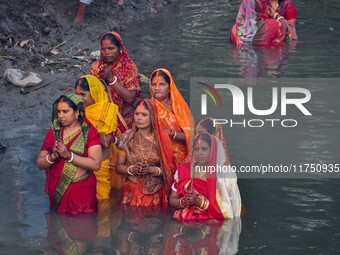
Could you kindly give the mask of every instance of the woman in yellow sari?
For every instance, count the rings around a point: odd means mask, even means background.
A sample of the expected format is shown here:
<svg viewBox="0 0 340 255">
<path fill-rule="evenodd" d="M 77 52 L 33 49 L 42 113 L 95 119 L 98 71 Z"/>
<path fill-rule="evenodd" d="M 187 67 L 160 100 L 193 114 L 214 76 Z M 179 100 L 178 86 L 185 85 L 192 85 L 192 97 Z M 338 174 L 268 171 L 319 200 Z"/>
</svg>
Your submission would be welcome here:
<svg viewBox="0 0 340 255">
<path fill-rule="evenodd" d="M 181 94 L 178 90 L 169 71 L 163 68 L 154 71 L 151 75 L 149 85 L 152 98 L 156 103 L 160 119 L 163 127 L 170 137 L 172 141 L 171 144 L 173 150 L 178 164 L 182 164 L 190 150 L 190 127 L 193 127 L 193 119 L 188 106 Z"/>
<path fill-rule="evenodd" d="M 117 143 L 118 140 L 115 135 L 117 128 L 117 116 L 118 106 L 109 102 L 107 95 L 104 89 L 104 84 L 99 79 L 92 75 L 84 75 L 76 82 L 76 89 L 78 94 L 85 101 L 85 115 L 86 117 L 96 129 L 100 135 L 100 137 L 102 148 L 102 161 L 101 168 L 95 173 L 97 181 L 97 199 L 106 199 L 110 197 L 111 186 L 110 183 L 109 149 L 111 143 Z"/>
</svg>

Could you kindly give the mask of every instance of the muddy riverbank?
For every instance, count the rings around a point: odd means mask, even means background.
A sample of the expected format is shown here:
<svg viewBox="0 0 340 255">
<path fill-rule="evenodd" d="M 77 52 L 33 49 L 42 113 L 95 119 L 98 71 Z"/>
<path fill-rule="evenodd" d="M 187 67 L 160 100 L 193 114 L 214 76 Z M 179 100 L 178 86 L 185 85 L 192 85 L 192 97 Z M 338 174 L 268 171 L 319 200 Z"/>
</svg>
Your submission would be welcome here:
<svg viewBox="0 0 340 255">
<path fill-rule="evenodd" d="M 108 31 L 115 31 L 122 34 L 124 40 L 124 34 L 129 33 L 127 26 L 132 23 L 140 21 L 152 15 L 159 15 L 158 11 L 163 7 L 175 1 L 171 0 L 148 0 L 134 1 L 130 0 L 118 1 L 101 0 L 93 3 L 87 8 L 84 25 L 74 25 L 73 21 L 79 4 L 78 0 L 69 1 L 65 0 L 58 1 L 44 0 L 35 1 L 35 4 L 20 0 L 18 1 L 1 1 L 0 6 L 0 130 L 0 145 L 8 147 L 17 142 L 29 143 L 33 132 L 48 126 L 52 102 L 67 89 L 73 89 L 74 82 L 82 75 L 87 74 L 95 58 L 91 57 L 91 52 L 99 50 L 99 39 L 102 34 Z M 38 86 L 33 87 L 21 88 L 10 83 L 4 79 L 4 71 L 9 68 L 19 69 L 39 74 L 43 80 Z M 142 56 L 133 48 L 133 42 L 129 42 L 128 53 L 138 66 L 143 62 Z"/>
</svg>

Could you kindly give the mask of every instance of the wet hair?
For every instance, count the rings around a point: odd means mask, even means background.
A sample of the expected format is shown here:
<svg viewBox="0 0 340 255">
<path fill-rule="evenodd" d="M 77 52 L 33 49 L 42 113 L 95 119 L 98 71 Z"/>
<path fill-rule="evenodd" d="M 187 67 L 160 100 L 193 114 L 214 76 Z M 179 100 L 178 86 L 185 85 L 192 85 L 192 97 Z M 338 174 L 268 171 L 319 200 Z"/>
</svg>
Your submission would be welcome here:
<svg viewBox="0 0 340 255">
<path fill-rule="evenodd" d="M 161 70 L 159 70 L 159 76 L 162 76 L 169 85 L 170 83 L 170 79 L 168 75 L 164 72 Z M 151 78 L 151 82 L 156 76 L 158 71 L 156 71 L 152 74 Z"/>
<path fill-rule="evenodd" d="M 63 95 L 61 96 L 60 97 L 57 102 L 58 104 L 62 99 L 63 101 L 63 102 L 67 103 L 69 107 L 71 107 L 75 112 L 78 108 L 77 105 L 67 97 Z"/>
<path fill-rule="evenodd" d="M 216 131 L 216 127 L 214 127 L 214 125 L 213 121 L 209 118 L 204 118 L 206 119 L 201 120 L 199 124 L 199 125 L 204 127 L 210 134 L 214 134 Z"/>
<path fill-rule="evenodd" d="M 100 41 L 100 45 L 101 45 L 103 41 L 107 38 L 120 49 L 121 45 L 119 41 L 114 35 L 111 34 L 107 34 L 103 36 Z"/>
<path fill-rule="evenodd" d="M 208 143 L 209 147 L 211 147 L 211 139 L 209 135 L 207 134 L 201 133 L 203 134 L 199 134 L 198 137 L 197 135 L 194 141 L 193 147 L 195 147 L 196 144 L 198 140 L 202 137 L 202 139 Z"/>
<path fill-rule="evenodd" d="M 84 77 L 79 79 L 78 79 L 76 83 L 75 84 L 75 88 L 77 91 L 78 86 L 84 90 L 85 91 L 90 91 L 88 82 L 86 78 Z"/>
</svg>

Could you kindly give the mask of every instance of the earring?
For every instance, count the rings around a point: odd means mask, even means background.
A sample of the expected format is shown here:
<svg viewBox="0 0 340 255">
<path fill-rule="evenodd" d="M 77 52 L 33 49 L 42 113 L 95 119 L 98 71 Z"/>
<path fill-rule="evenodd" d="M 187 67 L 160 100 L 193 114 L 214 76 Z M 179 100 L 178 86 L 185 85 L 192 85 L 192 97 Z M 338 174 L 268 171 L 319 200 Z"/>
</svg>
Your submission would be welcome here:
<svg viewBox="0 0 340 255">
<path fill-rule="evenodd" d="M 79 116 L 77 114 L 76 118 L 77 120 Z"/>
<path fill-rule="evenodd" d="M 122 54 L 122 50 L 120 50 L 120 54 Z"/>
</svg>

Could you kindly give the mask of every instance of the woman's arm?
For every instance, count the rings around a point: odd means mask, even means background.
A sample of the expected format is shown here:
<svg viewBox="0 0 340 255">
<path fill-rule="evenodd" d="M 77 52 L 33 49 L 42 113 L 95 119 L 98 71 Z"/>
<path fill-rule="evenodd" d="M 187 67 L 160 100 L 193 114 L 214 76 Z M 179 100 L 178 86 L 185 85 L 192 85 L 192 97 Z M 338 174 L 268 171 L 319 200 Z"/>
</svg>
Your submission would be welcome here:
<svg viewBox="0 0 340 255">
<path fill-rule="evenodd" d="M 101 145 L 94 145 L 88 148 L 88 155 L 87 157 L 83 157 L 75 154 L 67 149 L 66 145 L 59 141 L 57 141 L 56 144 L 56 150 L 60 156 L 81 168 L 88 170 L 96 171 L 100 169 L 102 160 L 102 149 Z"/>
<path fill-rule="evenodd" d="M 184 132 L 180 132 L 174 131 L 167 129 L 164 128 L 164 130 L 169 136 L 171 140 L 178 142 L 186 143 L 186 137 Z"/>
<path fill-rule="evenodd" d="M 128 104 L 132 104 L 135 100 L 137 93 L 136 91 L 131 91 L 127 89 L 118 81 L 117 82 L 117 77 L 113 75 L 111 70 L 105 63 L 103 66 L 103 73 L 101 76 L 104 80 L 108 81 L 108 85 L 112 87 L 123 100 Z"/>
<path fill-rule="evenodd" d="M 181 197 L 178 195 L 176 191 L 172 190 L 170 196 L 169 200 L 169 204 L 173 207 L 177 208 L 178 209 L 184 208 L 184 205 L 182 208 L 179 204 L 179 201 Z"/>
<path fill-rule="evenodd" d="M 88 156 L 86 157 L 84 157 L 74 154 L 74 158 L 72 162 L 74 164 L 81 168 L 88 170 L 96 171 L 100 169 L 102 161 L 102 149 L 101 145 L 95 145 L 88 148 Z"/>
<path fill-rule="evenodd" d="M 49 155 L 49 151 L 45 150 L 42 150 L 39 155 L 37 159 L 37 167 L 41 170 L 42 170 L 46 169 L 52 165 L 58 156 L 56 158 L 54 153 L 50 154 Z M 47 161 L 46 157 L 47 157 L 49 161 Z"/>
</svg>

